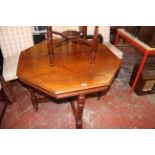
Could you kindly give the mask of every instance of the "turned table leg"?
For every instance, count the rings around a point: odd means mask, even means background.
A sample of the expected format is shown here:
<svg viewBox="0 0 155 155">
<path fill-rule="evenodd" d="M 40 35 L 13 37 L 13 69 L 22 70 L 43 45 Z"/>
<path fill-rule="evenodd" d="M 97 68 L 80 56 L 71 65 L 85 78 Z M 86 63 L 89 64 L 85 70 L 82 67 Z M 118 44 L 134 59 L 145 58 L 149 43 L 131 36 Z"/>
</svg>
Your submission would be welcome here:
<svg viewBox="0 0 155 155">
<path fill-rule="evenodd" d="M 77 111 L 76 124 L 77 129 L 81 129 L 82 127 L 82 116 L 84 107 L 85 99 L 85 95 L 80 95 L 79 97 L 78 95 L 77 106 Z"/>
<path fill-rule="evenodd" d="M 35 109 L 35 111 L 38 111 L 38 104 L 37 99 L 35 95 L 34 90 L 31 88 L 29 88 L 30 93 L 31 95 L 31 99 L 33 106 Z"/>
<path fill-rule="evenodd" d="M 85 95 L 79 95 L 76 103 L 74 100 L 71 100 L 71 104 L 73 112 L 75 116 L 76 122 L 76 127 L 77 129 L 81 129 L 82 127 L 82 116 L 84 107 L 85 99 Z"/>
<path fill-rule="evenodd" d="M 53 27 L 49 26 L 47 28 L 47 40 L 48 54 L 49 61 L 51 66 L 55 65 L 54 64 L 54 52 L 53 41 L 53 37 L 52 28 Z"/>
<path fill-rule="evenodd" d="M 7 98 L 10 104 L 14 104 L 12 103 L 16 102 L 16 99 L 13 93 L 11 82 L 7 82 L 5 81 L 3 76 L 0 76 L 0 82 L 2 86 L 5 96 L 7 96 Z"/>
<path fill-rule="evenodd" d="M 8 104 L 9 104 L 8 99 L 6 95 L 2 89 L 1 95 L 2 97 L 2 101 L 3 99 L 5 103 L 2 111 L 0 115 L 0 125 L 1 127 L 2 120 L 6 111 Z"/>
</svg>

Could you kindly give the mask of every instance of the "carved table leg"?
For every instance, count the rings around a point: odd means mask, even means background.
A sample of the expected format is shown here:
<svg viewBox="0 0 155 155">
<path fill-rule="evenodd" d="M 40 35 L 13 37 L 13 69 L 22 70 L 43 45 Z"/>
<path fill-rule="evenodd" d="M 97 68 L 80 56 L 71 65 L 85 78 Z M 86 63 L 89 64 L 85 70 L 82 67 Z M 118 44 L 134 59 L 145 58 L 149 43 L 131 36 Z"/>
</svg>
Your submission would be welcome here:
<svg viewBox="0 0 155 155">
<path fill-rule="evenodd" d="M 3 99 L 5 103 L 1 114 L 0 115 L 0 125 L 1 127 L 2 120 L 6 111 L 7 107 L 9 103 L 8 99 L 6 95 L 7 94 L 4 94 L 3 90 L 1 93 L 2 97 L 2 101 Z"/>
<path fill-rule="evenodd" d="M 37 99 L 35 95 L 34 90 L 31 88 L 29 88 L 30 93 L 31 95 L 31 99 L 33 106 L 35 109 L 35 111 L 38 111 L 38 104 Z"/>
<path fill-rule="evenodd" d="M 0 81 L 5 95 L 6 95 L 9 102 L 11 104 L 15 102 L 16 102 L 15 96 L 14 96 L 11 84 L 12 83 L 8 82 L 5 81 L 3 76 L 0 76 Z"/>
<path fill-rule="evenodd" d="M 76 121 L 76 127 L 77 129 L 81 129 L 82 127 L 82 116 L 84 107 L 85 99 L 85 95 L 79 95 L 76 103 L 73 99 L 71 102 L 72 109 L 74 113 Z"/>
<path fill-rule="evenodd" d="M 2 112 L 0 116 L 0 127 L 2 123 L 2 120 L 6 111 L 8 104 L 4 104 L 4 106 Z"/>
<path fill-rule="evenodd" d="M 77 112 L 76 125 L 77 129 L 81 129 L 82 127 L 82 116 L 84 107 L 85 99 L 85 95 L 80 95 L 79 97 L 78 95 L 78 99 L 77 103 L 78 101 L 77 106 Z"/>
</svg>

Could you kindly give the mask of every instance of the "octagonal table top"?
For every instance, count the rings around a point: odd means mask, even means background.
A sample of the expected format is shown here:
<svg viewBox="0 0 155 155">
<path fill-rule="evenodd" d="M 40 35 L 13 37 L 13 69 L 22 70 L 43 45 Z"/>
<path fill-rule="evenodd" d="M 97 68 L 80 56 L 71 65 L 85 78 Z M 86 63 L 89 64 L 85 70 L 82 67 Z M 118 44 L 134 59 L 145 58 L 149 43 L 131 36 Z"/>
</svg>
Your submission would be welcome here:
<svg viewBox="0 0 155 155">
<path fill-rule="evenodd" d="M 37 44 L 32 47 L 21 52 L 18 64 L 17 75 L 21 81 L 35 88 L 52 96 L 56 98 L 60 98 L 72 96 L 76 95 L 79 93 L 85 93 L 94 92 L 98 90 L 104 90 L 105 87 L 110 86 L 121 64 L 121 60 L 116 57 L 104 44 L 99 44 L 94 64 L 91 64 L 91 58 L 92 56 L 91 51 L 91 47 L 85 46 L 81 44 L 71 42 L 65 43 L 61 46 L 56 48 L 54 52 L 54 66 L 50 66 L 48 56 L 47 41 L 44 41 L 38 44 Z"/>
</svg>

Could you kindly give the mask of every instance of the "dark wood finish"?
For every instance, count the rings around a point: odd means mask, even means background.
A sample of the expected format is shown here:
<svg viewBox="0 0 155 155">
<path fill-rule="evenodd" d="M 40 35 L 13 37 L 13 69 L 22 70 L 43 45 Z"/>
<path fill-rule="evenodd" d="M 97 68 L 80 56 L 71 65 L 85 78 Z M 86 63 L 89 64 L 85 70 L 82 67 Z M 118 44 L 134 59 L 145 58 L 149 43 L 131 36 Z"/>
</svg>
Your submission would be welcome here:
<svg viewBox="0 0 155 155">
<path fill-rule="evenodd" d="M 54 66 L 50 66 L 48 60 L 48 52 L 47 41 L 44 41 L 22 52 L 20 56 L 18 65 L 17 74 L 20 80 L 31 87 L 36 89 L 45 94 L 57 99 L 69 97 L 73 97 L 77 96 L 78 97 L 77 101 L 74 106 L 73 101 L 72 102 L 73 110 L 75 115 L 77 128 L 82 128 L 82 116 L 84 105 L 85 95 L 98 92 L 107 90 L 111 84 L 120 66 L 121 62 L 106 46 L 102 44 L 98 44 L 98 47 L 96 53 L 96 61 L 91 65 L 90 61 L 92 57 L 91 46 L 84 46 L 75 42 L 70 42 L 59 47 L 55 48 L 54 59 Z M 53 45 L 55 46 L 59 40 L 55 39 L 57 40 L 53 40 Z M 36 105 L 36 98 L 33 102 L 34 108 Z M 31 92 L 32 97 L 35 92 Z M 91 41 L 88 43 L 93 44 L 93 42 Z"/>
<path fill-rule="evenodd" d="M 54 64 L 54 51 L 53 42 L 53 38 L 52 27 L 47 27 L 47 39 L 48 53 L 49 61 L 51 66 L 55 65 Z"/>
<path fill-rule="evenodd" d="M 10 82 L 7 82 L 5 81 L 3 76 L 0 76 L 0 81 L 2 86 L 3 92 L 4 90 L 6 97 L 7 95 L 8 100 L 10 103 L 14 103 L 16 101 L 15 97 L 13 93 L 12 87 Z"/>
<path fill-rule="evenodd" d="M 77 103 L 73 98 L 71 101 L 71 106 L 75 117 L 76 123 L 76 127 L 77 129 L 81 129 L 82 127 L 82 116 L 84 107 L 85 99 L 85 95 L 79 95 L 77 101 Z"/>
<path fill-rule="evenodd" d="M 98 46 L 98 26 L 95 26 L 94 35 L 93 39 L 92 52 L 92 56 L 91 63 L 94 64 L 95 59 Z"/>
<path fill-rule="evenodd" d="M 137 82 L 137 85 L 135 87 L 135 91 L 137 95 L 141 95 L 150 94 L 154 93 L 155 77 L 155 63 L 151 64 L 153 63 L 148 63 L 146 64 L 145 64 L 143 69 Z M 129 83 L 131 84 L 129 85 L 132 85 L 135 77 L 137 73 L 139 66 L 139 64 L 136 64 L 133 70 L 131 78 Z"/>
<path fill-rule="evenodd" d="M 85 41 L 87 38 L 87 26 L 82 26 L 82 33 L 83 35 L 82 36 Z"/>
<path fill-rule="evenodd" d="M 140 26 L 124 26 L 124 29 L 131 34 L 136 37 L 140 36 L 139 35 L 139 32 L 141 28 Z"/>
<path fill-rule="evenodd" d="M 12 96 L 13 92 L 12 94 L 12 89 L 11 89 L 9 84 L 6 82 L 5 81 L 3 77 L 4 76 L 0 76 L 0 81 L 2 88 L 2 90 L 0 90 L 1 92 L 1 98 L 4 102 L 4 106 L 1 114 L 0 115 L 0 126 L 2 121 L 2 120 L 4 116 L 6 109 L 9 103 L 10 104 L 11 104 L 15 102 L 15 99 L 13 95 Z"/>
<path fill-rule="evenodd" d="M 97 99 L 100 100 L 102 96 L 106 94 L 110 88 L 110 87 L 111 86 L 107 87 L 108 88 L 104 90 L 97 93 Z M 116 77 L 116 76 L 115 75 L 115 77 Z"/>
<path fill-rule="evenodd" d="M 4 118 L 4 115 L 6 111 L 8 104 L 4 104 L 4 106 L 2 112 L 0 116 L 0 126 L 1 126 L 3 118 Z"/>
<path fill-rule="evenodd" d="M 117 29 L 123 28 L 128 32 L 139 39 L 140 40 L 148 45 L 153 48 L 155 48 L 155 26 L 111 26 L 110 29 L 110 39 L 113 44 L 115 43 L 116 33 Z M 121 44 L 120 40 L 119 42 L 119 46 Z"/>
<path fill-rule="evenodd" d="M 75 41 L 74 42 L 89 46 L 93 47 L 92 48 L 92 54 L 91 63 L 94 63 L 96 55 L 98 40 L 98 26 L 95 26 L 93 39 L 93 43 L 91 45 L 87 40 L 86 42 L 87 34 L 87 26 L 82 26 L 82 31 L 79 31 L 79 32 L 71 30 L 65 31 L 61 33 L 53 31 L 52 30 L 52 26 L 48 26 L 47 29 L 47 37 L 48 47 L 48 51 L 49 61 L 52 67 L 54 64 L 54 48 L 57 47 L 61 46 L 63 42 L 69 43 L 67 42 L 71 41 Z M 62 38 L 57 44 L 56 43 L 54 47 L 52 39 L 53 37 L 53 33 L 62 37 Z M 80 36 L 82 35 L 82 40 Z"/>
<path fill-rule="evenodd" d="M 30 89 L 28 89 L 30 93 L 31 97 L 32 104 L 36 112 L 38 111 L 38 104 L 37 97 L 35 95 L 34 89 L 30 87 L 28 88 Z"/>
<path fill-rule="evenodd" d="M 3 118 L 8 105 L 9 104 L 11 104 L 15 102 L 16 100 L 14 95 L 13 92 L 11 85 L 11 84 L 12 83 L 8 82 L 5 81 L 3 75 L 2 77 L 3 65 L 3 56 L 0 48 L 0 81 L 2 88 L 0 91 L 1 99 L 3 102 L 4 100 L 4 106 L 2 111 L 0 115 L 0 126 L 2 122 L 2 120 Z"/>
<path fill-rule="evenodd" d="M 142 41 L 148 45 L 153 48 L 155 48 L 155 39 L 154 41 L 155 35 L 155 26 L 142 26 L 139 31 L 138 38 Z"/>
<path fill-rule="evenodd" d="M 45 40 L 45 33 L 40 33 L 42 34 L 33 35 L 34 44 L 40 43 L 40 42 Z M 99 43 L 103 43 L 103 36 L 100 34 L 98 34 L 98 41 Z M 93 35 L 92 34 L 88 34 L 86 37 L 86 39 L 93 39 Z M 47 36 L 47 35 L 46 34 L 46 36 Z"/>
<path fill-rule="evenodd" d="M 74 114 L 76 121 L 76 127 L 77 129 L 81 129 L 82 127 L 82 116 L 84 108 L 85 99 L 85 95 L 79 95 L 77 101 L 77 103 L 73 98 L 71 101 L 71 106 L 74 113 Z"/>
<path fill-rule="evenodd" d="M 2 101 L 4 101 L 5 102 L 3 108 L 3 109 L 0 115 L 0 127 L 2 122 L 2 121 L 7 108 L 8 104 L 9 104 L 8 101 L 7 97 L 6 96 L 3 91 L 2 89 L 1 94 Z"/>
<path fill-rule="evenodd" d="M 1 47 L 0 50 L 0 77 L 2 74 L 3 62 L 3 56 L 1 51 Z"/>
<path fill-rule="evenodd" d="M 22 52 L 19 59 L 17 74 L 21 80 L 28 84 L 33 86 L 31 87 L 37 87 L 41 90 L 48 92 L 57 98 L 61 98 L 66 95 L 69 96 L 76 91 L 81 91 L 89 89 L 89 91 L 95 89 L 99 89 L 99 91 L 106 86 L 110 85 L 121 63 L 121 61 L 107 48 L 103 44 L 99 44 L 96 57 L 96 60 L 94 64 L 90 64 L 91 56 L 90 48 L 86 46 L 86 48 L 79 44 L 71 43 L 67 45 L 62 46 L 58 48 L 55 53 L 55 61 L 56 63 L 54 67 L 51 67 L 48 62 L 48 50 L 46 46 L 46 40 L 34 46 L 33 47 Z"/>
<path fill-rule="evenodd" d="M 62 32 L 63 37 L 65 37 L 67 39 L 73 39 L 80 38 L 80 32 L 75 31 L 71 30 L 67 31 Z"/>
<path fill-rule="evenodd" d="M 85 99 L 85 95 L 82 95 L 78 96 L 78 98 L 77 103 L 78 101 L 77 108 L 77 113 L 76 120 L 77 118 L 76 125 L 78 129 L 82 128 L 82 116 L 84 107 Z"/>
</svg>

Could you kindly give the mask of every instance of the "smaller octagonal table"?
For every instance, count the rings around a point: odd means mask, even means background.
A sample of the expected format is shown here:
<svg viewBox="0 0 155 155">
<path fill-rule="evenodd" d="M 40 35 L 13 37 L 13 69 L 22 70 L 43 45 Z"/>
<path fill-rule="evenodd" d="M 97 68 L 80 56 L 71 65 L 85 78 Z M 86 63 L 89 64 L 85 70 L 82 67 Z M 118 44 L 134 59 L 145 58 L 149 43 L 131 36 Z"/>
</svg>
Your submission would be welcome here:
<svg viewBox="0 0 155 155">
<path fill-rule="evenodd" d="M 92 93 L 102 92 L 107 90 L 110 86 L 119 68 L 120 68 L 121 60 L 116 57 L 104 44 L 99 44 L 97 50 L 94 64 L 91 63 L 91 59 L 92 55 L 91 51 L 91 47 L 85 46 L 81 44 L 70 42 L 59 47 L 55 49 L 54 54 L 54 62 L 55 60 L 54 66 L 50 66 L 48 59 L 48 54 L 47 41 L 44 41 L 22 52 L 20 56 L 18 65 L 17 74 L 20 80 L 24 83 L 31 87 L 40 91 L 48 95 L 57 99 L 66 98 L 71 97 L 71 105 L 75 116 L 76 122 L 76 128 L 82 128 L 82 115 L 84 107 L 85 99 L 86 95 Z"/>
</svg>

